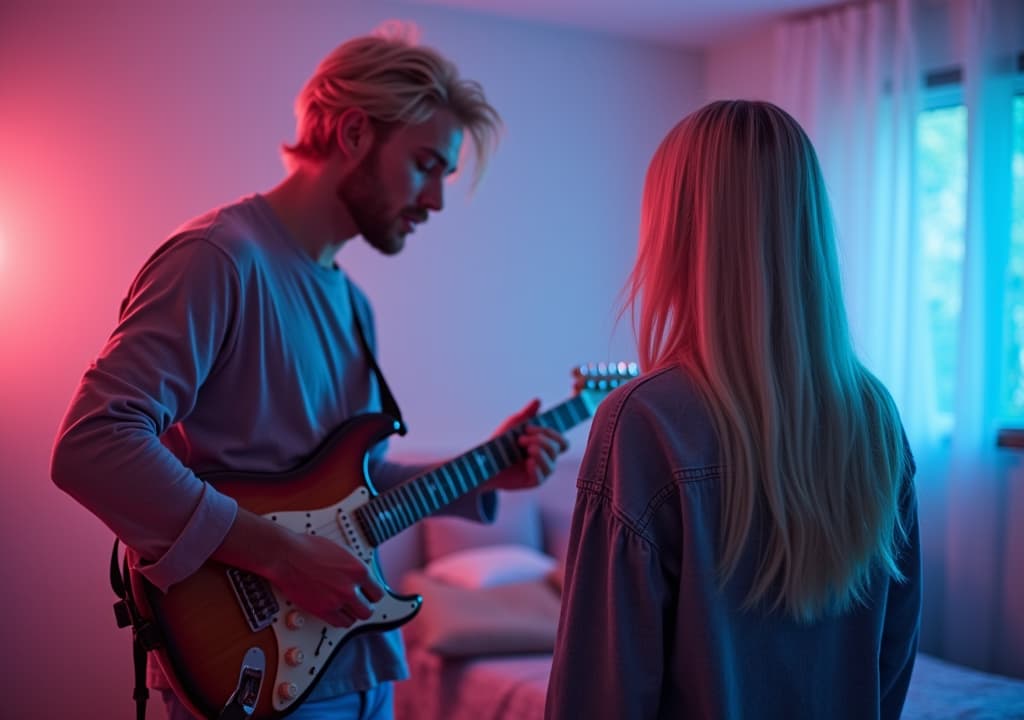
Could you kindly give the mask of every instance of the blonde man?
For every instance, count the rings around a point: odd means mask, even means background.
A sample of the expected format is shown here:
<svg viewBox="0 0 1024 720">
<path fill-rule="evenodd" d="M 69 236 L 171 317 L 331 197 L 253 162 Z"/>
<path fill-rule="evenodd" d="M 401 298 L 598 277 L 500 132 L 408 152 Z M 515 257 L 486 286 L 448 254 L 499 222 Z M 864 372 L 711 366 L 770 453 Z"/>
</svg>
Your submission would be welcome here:
<svg viewBox="0 0 1024 720">
<path fill-rule="evenodd" d="M 187 223 L 151 256 L 131 286 L 112 337 L 80 384 L 58 435 L 52 462 L 52 479 L 106 523 L 140 557 L 140 570 L 155 587 L 166 590 L 211 559 L 265 577 L 293 602 L 332 625 L 346 627 L 368 616 L 383 590 L 354 555 L 330 540 L 289 530 L 241 507 L 199 476 L 221 470 L 278 474 L 303 462 L 349 417 L 382 409 L 382 392 L 366 352 L 375 346 L 371 305 L 333 258 L 357 234 L 384 254 L 397 254 L 416 227 L 444 206 L 444 180 L 457 169 L 464 133 L 470 134 L 480 169 L 496 139 L 500 121 L 477 83 L 460 78 L 455 66 L 435 51 L 394 36 L 374 35 L 345 42 L 324 59 L 297 99 L 298 139 L 285 149 L 288 176 L 268 193 L 251 195 Z M 397 630 L 355 636 L 344 645 L 292 718 L 389 718 L 392 713 L 390 683 L 408 674 Z M 451 510 L 484 522 L 494 519 L 494 490 L 533 487 L 549 474 L 566 441 L 559 433 L 530 425 L 520 439 L 526 458 Z M 369 458 L 375 484 L 384 489 L 424 470 L 386 462 L 379 444 Z M 163 690 L 171 720 L 189 717 L 189 712 L 151 665 L 150 684 Z M 536 400 L 502 427 L 525 421 L 536 411 Z"/>
<path fill-rule="evenodd" d="M 644 190 L 640 239 L 627 305 L 634 309 L 643 376 L 609 396 L 597 411 L 581 470 L 569 548 L 563 607 L 545 715 L 552 720 L 579 718 L 781 720 L 898 718 L 905 699 L 918 639 L 921 587 L 913 462 L 896 408 L 883 385 L 857 360 L 848 334 L 827 197 L 816 155 L 805 133 L 788 114 L 768 103 L 725 101 L 710 104 L 682 120 L 665 138 L 651 161 Z"/>
</svg>

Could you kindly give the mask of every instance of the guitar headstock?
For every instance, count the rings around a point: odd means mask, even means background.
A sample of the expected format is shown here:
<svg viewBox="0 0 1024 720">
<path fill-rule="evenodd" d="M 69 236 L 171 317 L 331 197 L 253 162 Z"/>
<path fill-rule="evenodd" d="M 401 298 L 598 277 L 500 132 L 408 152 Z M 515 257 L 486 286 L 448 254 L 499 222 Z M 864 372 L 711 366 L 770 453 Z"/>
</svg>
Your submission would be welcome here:
<svg viewBox="0 0 1024 720">
<path fill-rule="evenodd" d="M 635 362 L 620 361 L 607 363 L 603 362 L 585 364 L 573 368 L 574 390 L 583 400 L 589 413 L 592 414 L 598 405 L 606 395 L 616 388 L 635 378 L 639 375 L 639 365 Z"/>
</svg>

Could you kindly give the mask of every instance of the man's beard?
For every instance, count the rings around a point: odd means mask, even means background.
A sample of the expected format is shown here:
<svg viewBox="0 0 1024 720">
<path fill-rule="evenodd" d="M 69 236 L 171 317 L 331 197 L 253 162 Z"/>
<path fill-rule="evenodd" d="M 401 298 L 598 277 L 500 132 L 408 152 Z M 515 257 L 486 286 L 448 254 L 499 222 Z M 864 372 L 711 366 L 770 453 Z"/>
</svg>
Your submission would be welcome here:
<svg viewBox="0 0 1024 720">
<path fill-rule="evenodd" d="M 387 189 L 381 180 L 378 168 L 378 155 L 375 148 L 363 159 L 358 167 L 343 181 L 339 185 L 336 192 L 338 199 L 345 205 L 353 220 L 359 233 L 373 247 L 383 254 L 390 255 L 398 253 L 404 245 L 395 227 L 395 218 L 390 216 L 387 206 Z"/>
</svg>

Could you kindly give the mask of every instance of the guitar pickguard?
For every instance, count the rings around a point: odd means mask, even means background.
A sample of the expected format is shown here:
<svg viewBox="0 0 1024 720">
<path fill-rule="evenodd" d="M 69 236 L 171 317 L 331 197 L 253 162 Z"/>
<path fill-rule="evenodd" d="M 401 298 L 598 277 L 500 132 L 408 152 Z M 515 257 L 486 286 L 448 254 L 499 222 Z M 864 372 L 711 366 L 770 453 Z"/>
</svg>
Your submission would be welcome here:
<svg viewBox="0 0 1024 720">
<path fill-rule="evenodd" d="M 422 603 L 420 596 L 401 598 L 392 593 L 382 578 L 377 561 L 376 549 L 369 544 L 353 515 L 354 511 L 370 499 L 369 491 L 363 486 L 336 505 L 315 510 L 267 513 L 266 517 L 294 531 L 325 537 L 346 547 L 366 565 L 372 576 L 386 590 L 383 598 L 374 605 L 373 615 L 346 628 L 335 627 L 293 605 L 289 600 L 267 583 L 277 607 L 267 623 L 275 633 L 279 655 L 273 689 L 273 703 L 276 710 L 285 710 L 306 693 L 318 677 L 321 669 L 343 643 L 353 635 L 370 630 L 382 630 L 401 625 L 417 613 Z M 248 612 L 245 602 L 240 600 L 243 612 Z"/>
</svg>

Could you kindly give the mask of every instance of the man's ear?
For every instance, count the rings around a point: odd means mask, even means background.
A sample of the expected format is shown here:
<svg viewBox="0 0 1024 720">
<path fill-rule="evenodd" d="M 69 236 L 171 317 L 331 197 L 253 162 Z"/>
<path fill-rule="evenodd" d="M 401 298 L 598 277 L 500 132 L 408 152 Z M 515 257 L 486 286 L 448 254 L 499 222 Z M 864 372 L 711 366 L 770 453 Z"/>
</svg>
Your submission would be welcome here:
<svg viewBox="0 0 1024 720">
<path fill-rule="evenodd" d="M 368 152 L 374 141 L 375 134 L 373 124 L 367 113 L 362 108 L 347 108 L 341 115 L 337 124 L 336 135 L 337 145 L 345 160 L 357 165 Z"/>
</svg>

